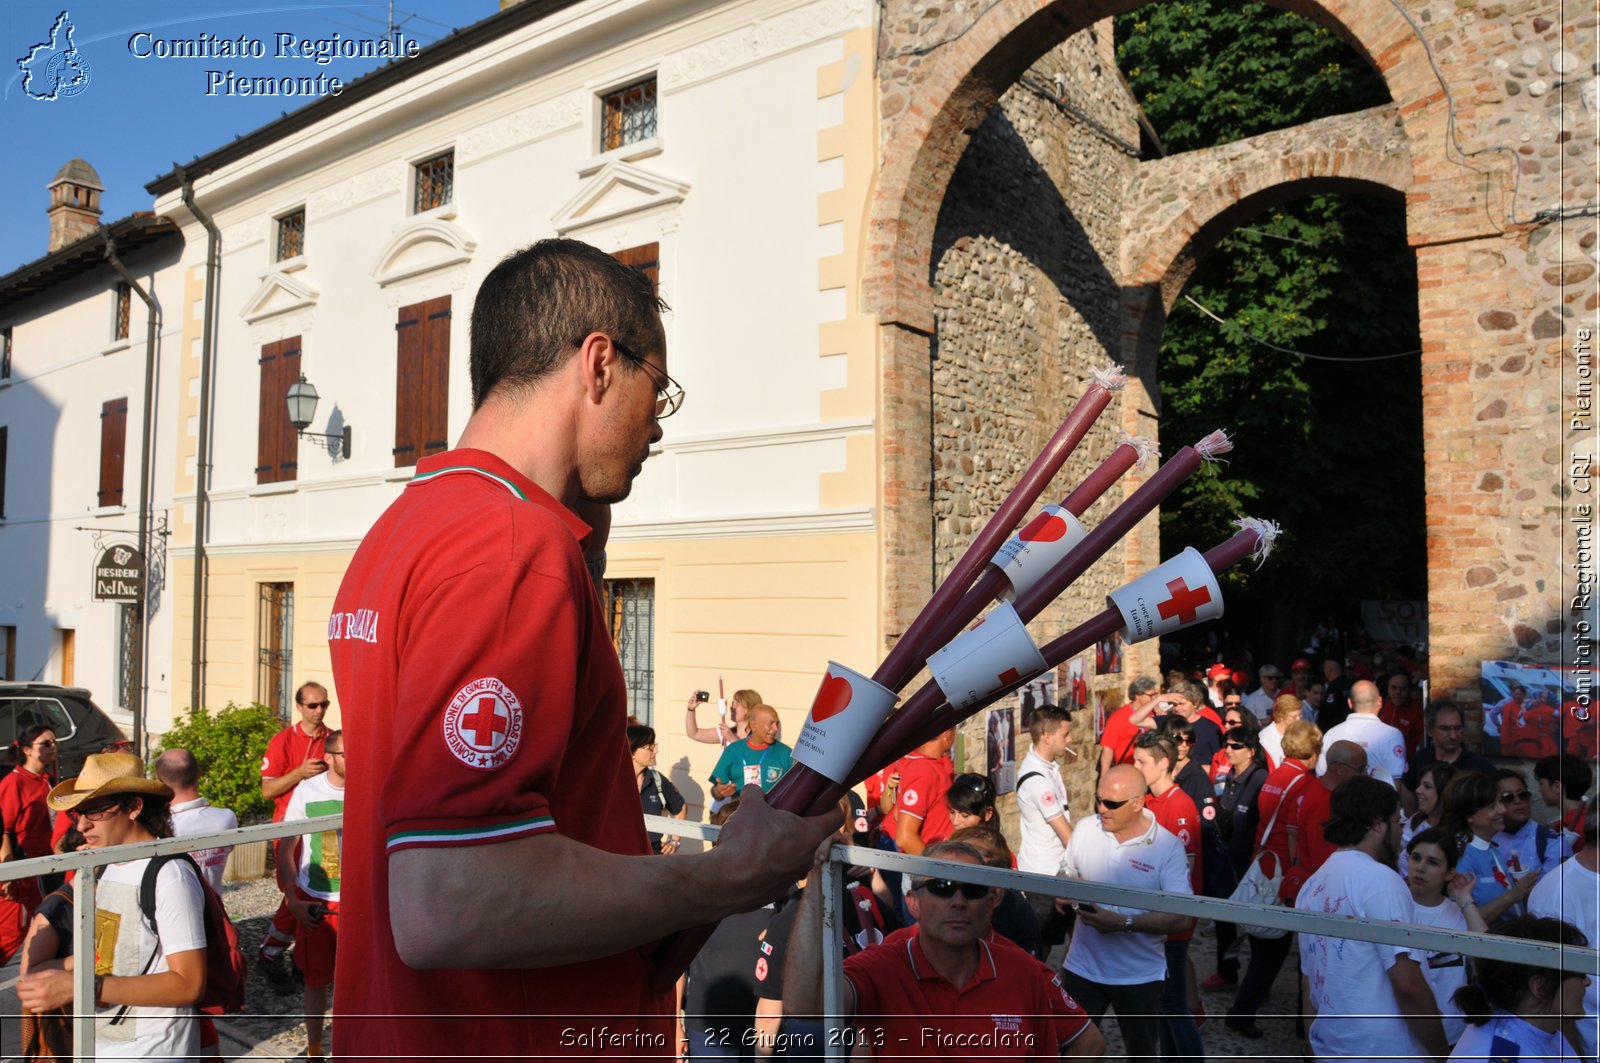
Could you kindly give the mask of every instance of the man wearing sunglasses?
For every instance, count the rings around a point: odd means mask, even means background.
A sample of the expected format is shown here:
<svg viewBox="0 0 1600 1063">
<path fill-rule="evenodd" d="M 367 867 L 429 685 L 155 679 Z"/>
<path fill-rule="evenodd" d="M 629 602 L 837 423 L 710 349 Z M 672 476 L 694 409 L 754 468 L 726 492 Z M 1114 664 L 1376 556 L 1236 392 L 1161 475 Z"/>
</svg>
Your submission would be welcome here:
<svg viewBox="0 0 1600 1063">
<path fill-rule="evenodd" d="M 905 899 L 917 925 L 845 959 L 841 1015 L 855 1018 L 857 1036 L 881 1058 L 1099 1058 L 1105 1041 L 1055 973 L 1028 953 L 991 932 L 992 918 L 1003 890 L 943 877 L 916 878 Z M 787 1018 L 812 1019 L 821 1014 L 821 866 L 834 841 L 819 847 L 790 935 L 784 970 L 784 1011 Z M 926 847 L 923 857 L 980 866 L 979 852 L 961 841 L 942 841 Z"/>
<path fill-rule="evenodd" d="M 495 265 L 478 289 L 471 316 L 469 365 L 473 408 L 454 449 L 419 460 L 414 477 L 367 535 L 348 568 L 327 626 L 348 752 L 338 961 L 335 977 L 339 1054 L 349 1058 L 568 1057 L 596 1054 L 665 1055 L 673 1048 L 672 994 L 651 988 L 655 943 L 677 931 L 753 910 L 780 897 L 808 870 L 817 844 L 843 821 L 837 808 L 809 820 L 770 809 L 759 786 L 747 786 L 715 849 L 665 860 L 651 854 L 627 745 L 628 689 L 586 559 L 600 556 L 607 507 L 626 498 L 684 394 L 668 374 L 663 308 L 648 277 L 578 240 L 551 239 L 516 252 Z"/>
<path fill-rule="evenodd" d="M 1153 1018 L 1162 1014 L 1162 993 L 1167 970 L 1166 937 L 1189 926 L 1188 916 L 1081 902 L 1063 971 L 1064 985 L 1099 1025 L 1108 1009 L 1115 1008 L 1130 1061 L 1160 1059 L 1162 1023 Z M 1097 815 L 1078 822 L 1062 863 L 1067 876 L 1107 884 L 1135 886 L 1192 895 L 1188 857 L 1183 844 L 1144 807 L 1148 787 L 1138 769 L 1131 765 L 1116 765 L 1100 779 L 1096 796 Z"/>
<path fill-rule="evenodd" d="M 329 770 L 324 754 L 326 730 L 323 722 L 330 703 L 327 688 L 311 680 L 296 690 L 295 701 L 300 720 L 283 729 L 270 740 L 261 765 L 261 788 L 263 796 L 274 802 L 273 823 L 282 821 L 296 787 L 302 782 Z M 296 938 L 297 923 L 286 904 L 280 904 L 265 934 L 257 956 L 257 970 L 278 992 L 287 993 L 295 986 L 284 966 L 284 954 Z"/>
<path fill-rule="evenodd" d="M 1546 875 L 1573 853 L 1574 837 L 1557 825 L 1540 823 L 1532 818 L 1531 792 L 1524 776 L 1514 768 L 1504 767 L 1492 771 L 1498 800 L 1505 808 L 1504 827 L 1493 839 L 1503 856 L 1507 870 L 1518 878 L 1536 868 Z"/>
</svg>

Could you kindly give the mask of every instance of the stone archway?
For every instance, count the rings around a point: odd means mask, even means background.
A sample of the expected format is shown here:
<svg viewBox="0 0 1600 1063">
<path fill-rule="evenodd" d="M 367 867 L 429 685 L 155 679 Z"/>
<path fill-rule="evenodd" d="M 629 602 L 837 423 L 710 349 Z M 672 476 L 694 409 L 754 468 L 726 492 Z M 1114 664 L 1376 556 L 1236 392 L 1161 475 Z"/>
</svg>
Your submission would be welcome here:
<svg viewBox="0 0 1600 1063">
<path fill-rule="evenodd" d="M 1549 556 L 1561 510 L 1547 488 L 1562 463 L 1560 419 L 1553 415 L 1564 330 L 1561 307 L 1581 297 L 1564 249 L 1579 247 L 1584 234 L 1549 242 L 1550 220 L 1525 209 L 1540 194 L 1577 208 L 1594 179 L 1594 138 L 1573 145 L 1562 107 L 1542 80 L 1513 96 L 1493 83 L 1498 71 L 1523 65 L 1530 76 L 1594 63 L 1593 48 L 1549 10 L 1509 12 L 1501 6 L 1438 18 L 1414 0 L 1386 4 L 1297 0 L 1279 5 L 1335 28 L 1379 71 L 1389 88 L 1402 151 L 1357 153 L 1368 174 L 1343 170 L 1352 157 L 1304 146 L 1301 172 L 1259 172 L 1259 185 L 1212 186 L 1210 203 L 1194 202 L 1195 215 L 1225 228 L 1230 210 L 1249 210 L 1263 196 L 1300 194 L 1315 180 L 1353 180 L 1407 193 L 1408 240 L 1418 255 L 1428 493 L 1430 637 L 1436 661 L 1435 690 L 1475 701 L 1478 659 L 1559 654 L 1563 606 L 1558 574 L 1532 571 L 1535 557 Z M 891 640 L 925 596 L 930 553 L 918 545 L 928 527 L 927 400 L 934 299 L 929 277 L 933 236 L 946 187 L 972 136 L 1005 90 L 1048 50 L 1099 20 L 1142 5 L 1128 0 L 1000 0 L 971 20 L 908 0 L 889 0 L 882 19 L 880 85 L 883 157 L 872 202 L 862 278 L 862 308 L 877 314 L 883 387 L 881 445 L 886 552 L 884 628 Z M 1162 312 L 1187 253 L 1153 246 L 1120 262 L 1126 291 L 1148 293 L 1124 318 L 1124 353 L 1135 353 L 1152 312 Z M 1487 442 L 1465 460 L 1448 433 L 1486 425 Z M 1206 238 L 1204 219 L 1168 234 L 1182 247 L 1199 248 Z M 1130 567 L 1144 563 L 1155 548 L 1153 534 L 1129 540 Z M 1586 150 L 1580 174 L 1530 159 L 1577 153 Z M 1478 589 L 1487 570 L 1506 584 L 1492 603 Z M 1506 345 L 1535 346 L 1525 357 L 1506 357 Z M 1164 292 L 1160 311 L 1149 304 L 1148 285 Z M 1541 123 L 1536 147 L 1527 147 L 1529 123 Z M 1177 157 L 1171 166 L 1196 166 L 1193 157 Z"/>
</svg>

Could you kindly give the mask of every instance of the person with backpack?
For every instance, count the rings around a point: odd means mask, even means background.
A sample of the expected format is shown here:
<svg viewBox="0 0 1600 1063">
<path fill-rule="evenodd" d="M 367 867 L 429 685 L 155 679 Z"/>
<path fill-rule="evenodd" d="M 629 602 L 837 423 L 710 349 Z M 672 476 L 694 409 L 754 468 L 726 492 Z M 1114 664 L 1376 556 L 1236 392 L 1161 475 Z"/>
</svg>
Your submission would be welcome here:
<svg viewBox="0 0 1600 1063">
<path fill-rule="evenodd" d="M 205 994 L 208 968 L 206 887 L 192 861 L 179 857 L 158 863 L 155 879 L 146 890 L 146 870 L 154 861 L 149 857 L 105 866 L 95 890 L 97 973 L 94 980 L 96 1058 L 177 1059 L 193 1058 L 200 1051 L 196 1006 Z M 170 810 L 172 792 L 164 783 L 146 778 L 139 758 L 127 752 L 88 756 L 81 774 L 52 788 L 46 802 L 53 811 L 72 811 L 89 850 L 172 837 Z M 62 968 L 31 970 L 17 982 L 21 1006 L 36 1013 L 70 1004 L 73 998 L 72 972 Z M 141 911 L 141 893 L 153 895 L 153 920 Z"/>
<path fill-rule="evenodd" d="M 306 1059 L 323 1058 L 324 1017 L 334 973 L 340 897 L 342 830 L 334 829 L 297 837 L 279 838 L 276 843 L 276 872 L 279 889 L 284 893 L 284 903 L 296 921 L 294 962 L 304 975 L 304 1000 L 307 1035 Z M 324 752 L 328 766 L 326 773 L 310 777 L 296 787 L 285 810 L 283 823 L 343 813 L 346 777 L 343 732 L 335 729 L 325 735 Z"/>
<path fill-rule="evenodd" d="M 1516 768 L 1504 767 L 1494 771 L 1492 776 L 1499 800 L 1505 807 L 1504 827 L 1493 840 L 1504 852 L 1508 873 L 1518 877 L 1535 868 L 1545 875 L 1553 870 L 1564 860 L 1574 854 L 1573 838 L 1557 825 L 1542 823 L 1532 818 L 1531 792 L 1524 776 Z"/>
</svg>

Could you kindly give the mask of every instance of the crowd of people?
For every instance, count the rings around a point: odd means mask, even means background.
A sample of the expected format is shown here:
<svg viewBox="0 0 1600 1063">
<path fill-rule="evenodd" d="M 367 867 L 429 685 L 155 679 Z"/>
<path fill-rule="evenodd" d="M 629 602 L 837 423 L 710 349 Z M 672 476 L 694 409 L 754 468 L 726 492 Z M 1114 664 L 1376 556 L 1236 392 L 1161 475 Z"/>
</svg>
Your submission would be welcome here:
<svg viewBox="0 0 1600 1063">
<path fill-rule="evenodd" d="M 1073 816 L 1061 763 L 1086 715 L 1038 706 L 1026 724 L 1031 743 L 1017 770 L 1015 852 L 1002 831 L 992 779 L 954 771 L 949 731 L 868 779 L 839 839 L 881 848 L 1089 881 L 1227 898 L 1258 864 L 1275 886 L 1270 902 L 1313 912 L 1353 914 L 1431 927 L 1577 944 L 1596 939 L 1597 849 L 1591 766 L 1577 756 L 1555 753 L 1523 766 L 1497 766 L 1465 745 L 1467 714 L 1451 700 L 1413 705 L 1411 678 L 1347 679 L 1335 661 L 1311 682 L 1309 661 L 1296 660 L 1288 682 L 1268 664 L 1255 691 L 1241 692 L 1230 669 L 1135 678 L 1097 737 L 1095 808 Z M 1070 904 L 1053 896 L 853 869 L 851 886 L 871 898 L 872 929 L 854 924 L 845 941 L 845 1006 L 866 1045 L 939 1056 L 940 1032 L 966 1047 L 1029 1044 L 1071 1055 L 1096 1053 L 1104 1041 L 1062 1017 L 1082 1014 L 1096 1032 L 1113 1011 L 1130 1060 L 1205 1058 L 1203 990 L 1232 997 L 1221 1023 L 1248 1040 L 1265 1036 L 1263 1009 L 1285 964 L 1295 955 L 1304 993 L 1284 1017 L 1320 1059 L 1483 1058 L 1484 1038 L 1520 1059 L 1595 1059 L 1597 1005 L 1589 980 L 1451 954 L 1219 922 L 1207 926 L 1216 971 L 1197 984 L 1190 950 L 1200 944 L 1194 919 L 1113 905 Z M 818 918 L 814 878 L 736 927 L 726 923 L 690 972 L 682 998 L 690 1058 L 755 1058 L 815 1044 Z M 973 1017 L 991 1004 L 955 991 L 981 975 L 1014 982 L 1023 1001 L 1034 977 L 1060 995 L 1055 1017 L 1009 1041 L 1000 1026 L 975 1034 Z M 753 706 L 743 706 L 711 737 L 732 747 Z M 1549 821 L 1534 819 L 1531 785 L 1537 787 Z M 751 754 L 741 749 L 722 761 L 743 764 Z M 713 1000 L 696 982 L 722 988 Z"/>
</svg>

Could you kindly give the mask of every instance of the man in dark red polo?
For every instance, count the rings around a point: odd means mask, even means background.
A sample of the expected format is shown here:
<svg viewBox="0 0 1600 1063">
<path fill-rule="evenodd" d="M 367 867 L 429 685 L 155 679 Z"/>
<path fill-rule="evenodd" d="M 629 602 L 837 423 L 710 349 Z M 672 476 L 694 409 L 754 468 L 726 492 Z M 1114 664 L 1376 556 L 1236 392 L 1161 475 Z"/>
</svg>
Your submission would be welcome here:
<svg viewBox="0 0 1600 1063">
<path fill-rule="evenodd" d="M 324 743 L 327 731 L 323 721 L 330 704 L 327 688 L 312 680 L 302 684 L 295 693 L 296 707 L 301 719 L 282 730 L 270 740 L 260 767 L 262 796 L 274 802 L 272 822 L 281 822 L 298 783 L 328 771 L 328 765 L 324 755 Z M 267 930 L 258 953 L 257 968 L 269 984 L 281 992 L 289 992 L 294 985 L 283 965 L 283 955 L 296 936 L 297 923 L 286 904 L 281 903 Z"/>
<path fill-rule="evenodd" d="M 416 475 L 367 535 L 352 561 L 329 617 L 330 649 L 341 696 L 347 759 L 339 964 L 334 979 L 341 1058 L 570 1058 L 600 1055 L 665 1058 L 676 1055 L 671 994 L 652 989 L 652 943 L 677 931 L 757 908 L 785 894 L 842 818 L 838 810 L 805 819 L 770 809 L 759 786 L 748 786 L 713 851 L 668 859 L 650 855 L 625 735 L 628 710 L 623 674 L 586 559 L 600 549 L 585 518 L 624 498 L 683 393 L 667 374 L 661 307 L 648 278 L 578 240 L 544 240 L 503 260 L 483 280 L 472 312 L 470 364 L 474 409 L 454 450 L 420 460 Z"/>
</svg>

